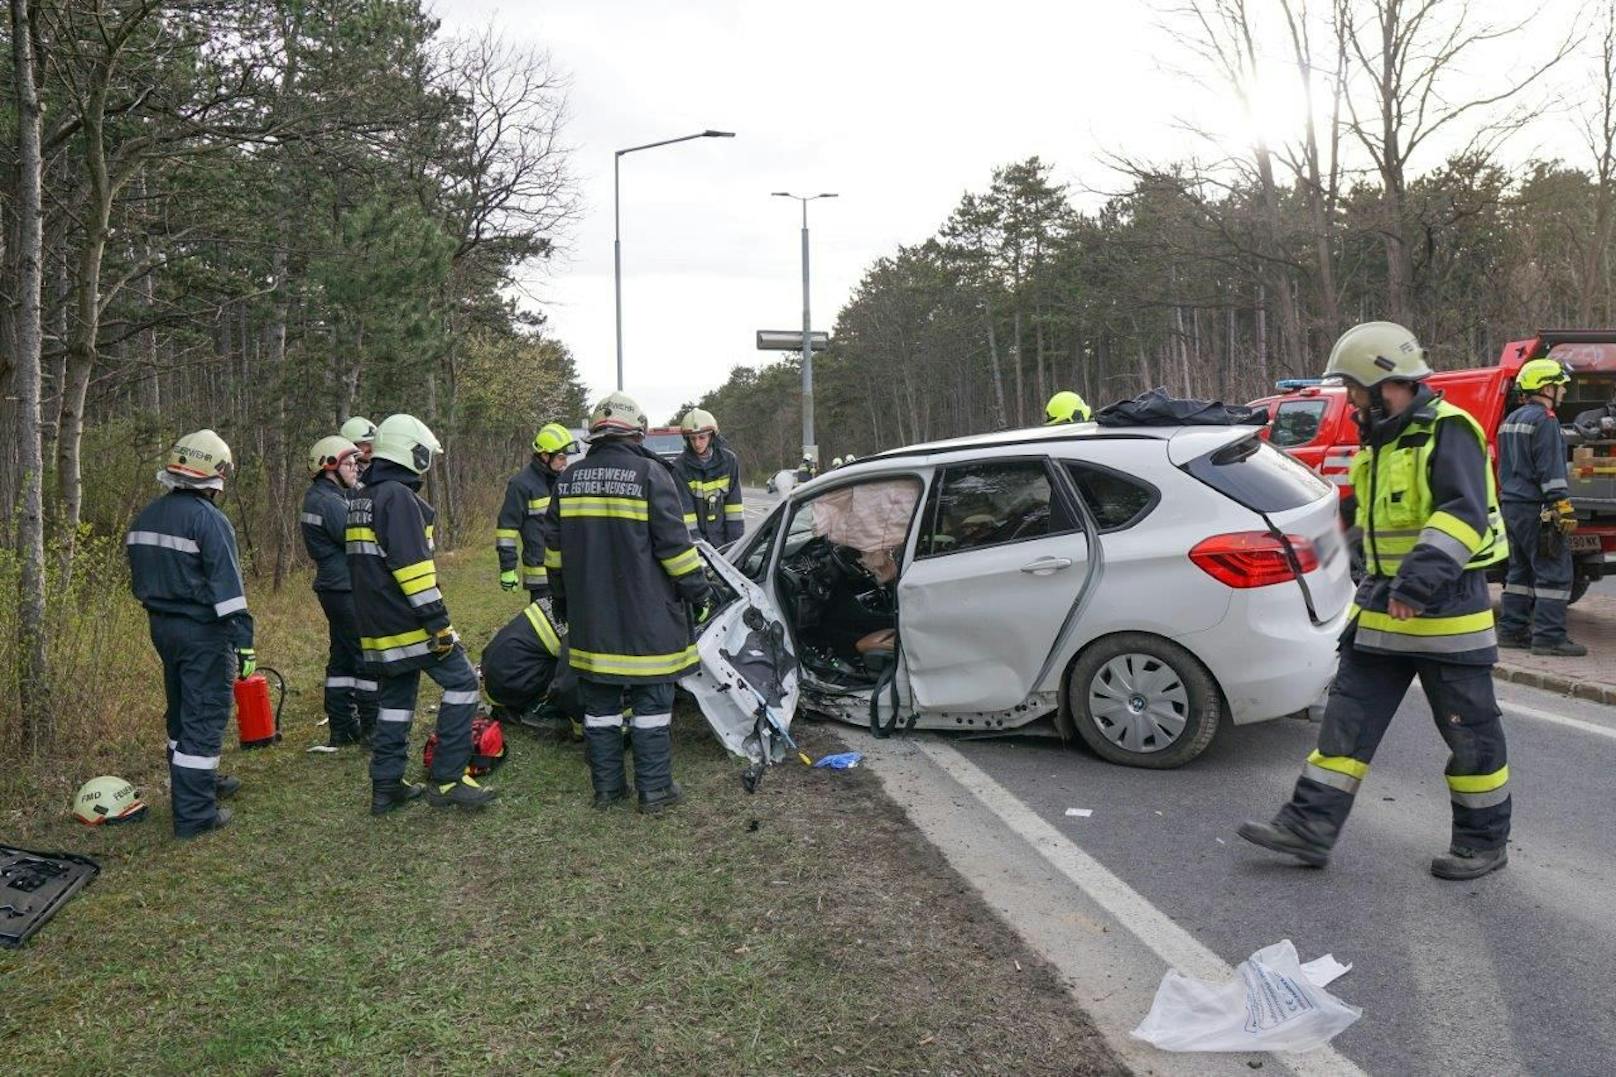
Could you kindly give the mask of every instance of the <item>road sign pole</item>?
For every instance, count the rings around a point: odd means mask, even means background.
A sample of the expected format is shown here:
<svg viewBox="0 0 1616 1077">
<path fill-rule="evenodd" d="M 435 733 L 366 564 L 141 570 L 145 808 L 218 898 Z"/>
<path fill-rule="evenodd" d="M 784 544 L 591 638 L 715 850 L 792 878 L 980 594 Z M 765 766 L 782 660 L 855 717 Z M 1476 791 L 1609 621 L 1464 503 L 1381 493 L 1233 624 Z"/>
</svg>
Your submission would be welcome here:
<svg viewBox="0 0 1616 1077">
<path fill-rule="evenodd" d="M 803 224 L 801 233 L 803 298 L 802 355 L 802 427 L 803 451 L 805 456 L 812 455 L 815 447 L 811 320 L 810 299 L 809 231 L 807 224 L 807 204 L 803 201 Z"/>
</svg>

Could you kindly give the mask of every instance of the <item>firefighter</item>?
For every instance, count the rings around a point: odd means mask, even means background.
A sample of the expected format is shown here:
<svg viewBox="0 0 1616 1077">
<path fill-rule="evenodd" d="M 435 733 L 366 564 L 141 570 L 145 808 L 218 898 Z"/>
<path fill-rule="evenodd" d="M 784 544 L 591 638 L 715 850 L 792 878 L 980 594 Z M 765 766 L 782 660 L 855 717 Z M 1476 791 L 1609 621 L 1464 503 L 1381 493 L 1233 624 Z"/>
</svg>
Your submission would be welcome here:
<svg viewBox="0 0 1616 1077">
<path fill-rule="evenodd" d="M 1091 411 L 1081 396 L 1072 390 L 1061 390 L 1053 395 L 1046 405 L 1046 426 L 1091 421 Z"/>
<path fill-rule="evenodd" d="M 211 429 L 182 436 L 173 446 L 156 480 L 168 489 L 136 516 L 125 538 L 133 593 L 148 612 L 151 639 L 163 665 L 173 828 L 177 837 L 190 838 L 228 825 L 232 814 L 216 802 L 237 792 L 240 780 L 218 773 L 222 738 L 232 705 L 232 682 L 251 676 L 255 667 L 254 628 L 245 597 L 233 526 L 214 502 L 232 468 L 229 446 Z"/>
<path fill-rule="evenodd" d="M 494 791 L 481 786 L 465 772 L 471 753 L 471 726 L 480 698 L 476 673 L 460 644 L 438 585 L 433 554 L 433 508 L 418 495 L 423 476 L 441 447 L 429 427 L 411 415 L 399 414 L 386 418 L 377 429 L 370 483 L 350 500 L 345 536 L 362 651 L 379 684 L 377 722 L 371 756 L 372 814 L 381 816 L 421 796 L 423 786 L 404 782 L 407 745 L 422 670 L 444 690 L 437 720 L 438 745 L 425 789 L 427 801 L 435 806 L 483 807 L 495 797 Z"/>
<path fill-rule="evenodd" d="M 519 585 L 526 589 L 530 602 L 548 601 L 549 591 L 541 530 L 542 517 L 549 506 L 554 479 L 567 466 L 569 454 L 577 450 L 571 432 L 559 423 L 550 422 L 537 431 L 532 443 L 532 456 L 527 466 L 508 481 L 504 500 L 496 525 L 496 552 L 499 562 L 501 588 L 513 592 Z M 518 546 L 520 550 L 520 578 L 518 574 Z"/>
<path fill-rule="evenodd" d="M 684 496 L 684 519 L 693 539 L 704 539 L 715 547 L 721 547 L 740 538 L 745 529 L 740 467 L 735 453 L 729 449 L 720 436 L 715 418 L 708 411 L 692 408 L 679 422 L 686 447 L 672 465 Z"/>
<path fill-rule="evenodd" d="M 325 672 L 324 705 L 329 727 L 329 747 L 369 743 L 375 729 L 377 684 L 366 670 L 360 644 L 346 550 L 345 536 L 350 491 L 357 485 L 360 451 L 354 443 L 340 436 L 328 436 L 314 443 L 309 456 L 310 481 L 301 507 L 300 524 L 305 548 L 317 567 L 313 587 L 326 617 L 328 629 L 328 655 Z"/>
<path fill-rule="evenodd" d="M 681 788 L 673 781 L 670 725 L 675 681 L 698 664 L 688 606 L 698 622 L 705 619 L 711 590 L 684 523 L 679 488 L 670 470 L 642 444 L 649 422 L 633 398 L 616 391 L 597 404 L 591 416 L 589 453 L 561 474 L 545 518 L 545 550 L 557 613 L 568 622 L 568 662 L 578 675 L 595 808 L 605 809 L 626 796 L 622 727 L 625 704 L 632 715 L 631 730 L 639 811 L 657 813 L 681 800 Z"/>
<path fill-rule="evenodd" d="M 1515 382 L 1526 398 L 1524 404 L 1508 415 L 1498 431 L 1500 499 L 1511 552 L 1498 627 L 1500 647 L 1530 648 L 1534 655 L 1584 656 L 1588 648 L 1567 639 L 1566 610 L 1573 578 L 1573 562 L 1566 536 L 1576 528 L 1576 516 L 1569 498 L 1565 437 L 1555 411 L 1561 402 L 1570 378 L 1557 361 L 1542 357 L 1524 363 Z"/>
<path fill-rule="evenodd" d="M 560 637 L 542 603 L 534 600 L 498 632 L 483 651 L 481 665 L 484 691 L 497 708 L 518 715 L 542 711 L 556 671 L 561 649 Z M 537 717 L 553 717 L 554 714 L 539 713 Z"/>
<path fill-rule="evenodd" d="M 796 478 L 799 483 L 806 482 L 815 477 L 817 473 L 817 468 L 811 456 L 805 454 L 796 472 Z"/>
<path fill-rule="evenodd" d="M 355 416 L 345 421 L 339 429 L 339 435 L 353 443 L 359 449 L 356 489 L 368 483 L 368 471 L 372 460 L 374 443 L 376 436 L 376 427 L 366 418 Z"/>
<path fill-rule="evenodd" d="M 1381 739 L 1414 677 L 1419 676 L 1438 728 L 1451 753 L 1445 770 L 1452 808 L 1452 846 L 1430 863 L 1431 874 L 1444 879 L 1474 879 L 1506 864 L 1511 805 L 1505 737 L 1490 678 L 1498 647 L 1484 570 L 1508 555 L 1485 435 L 1473 418 L 1421 383 L 1431 373 L 1415 335 L 1392 323 L 1370 321 L 1346 331 L 1331 352 L 1325 377 L 1342 377 L 1357 411 L 1362 447 L 1351 462 L 1351 483 L 1359 495 L 1357 522 L 1363 526 L 1367 574 L 1357 592 L 1318 739 L 1290 798 L 1272 823 L 1245 822 L 1238 833 L 1251 842 L 1318 867 L 1326 863 Z"/>
</svg>

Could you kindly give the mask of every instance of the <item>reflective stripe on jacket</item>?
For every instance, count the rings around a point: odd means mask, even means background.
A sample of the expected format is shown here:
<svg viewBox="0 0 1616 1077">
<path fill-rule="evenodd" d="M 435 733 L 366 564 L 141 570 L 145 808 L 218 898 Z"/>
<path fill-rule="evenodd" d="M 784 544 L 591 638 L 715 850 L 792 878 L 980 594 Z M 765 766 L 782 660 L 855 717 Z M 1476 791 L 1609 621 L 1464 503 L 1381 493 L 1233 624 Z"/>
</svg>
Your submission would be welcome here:
<svg viewBox="0 0 1616 1077">
<path fill-rule="evenodd" d="M 351 498 L 345 537 L 361 645 L 366 661 L 379 666 L 386 676 L 432 664 L 431 633 L 449 625 L 450 620 L 437 580 L 432 541 L 434 509 L 416 494 L 421 477 L 390 461 L 378 460 L 372 464 L 371 483 Z"/>
<path fill-rule="evenodd" d="M 343 488 L 322 474 L 314 478 L 307 488 L 300 512 L 300 529 L 305 548 L 317 568 L 312 589 L 317 592 L 344 592 L 352 590 L 347 562 L 345 536 L 349 498 Z"/>
<path fill-rule="evenodd" d="M 233 646 L 250 647 L 253 641 L 253 620 L 247 609 L 234 530 L 228 518 L 201 492 L 179 489 L 158 496 L 136 517 L 126 535 L 126 552 L 131 568 L 131 591 L 148 611 L 183 616 L 202 623 L 224 622 Z"/>
<path fill-rule="evenodd" d="M 1556 415 L 1536 400 L 1513 411 L 1498 428 L 1500 500 L 1505 502 L 1552 503 L 1568 496 L 1566 440 Z"/>
<path fill-rule="evenodd" d="M 721 547 L 741 537 L 744 531 L 744 510 L 742 502 L 742 487 L 738 457 L 715 436 L 706 459 L 701 458 L 688 447 L 673 462 L 674 473 L 680 482 L 685 524 L 690 529 L 692 538 L 702 538 L 716 547 Z"/>
<path fill-rule="evenodd" d="M 543 592 L 548 589 L 542 530 L 542 519 L 550 503 L 554 476 L 542 462 L 535 458 L 525 468 L 508 481 L 504 501 L 498 517 L 495 545 L 501 571 L 515 571 L 518 566 L 518 551 L 520 547 L 520 573 L 523 586 L 529 590 Z"/>
</svg>

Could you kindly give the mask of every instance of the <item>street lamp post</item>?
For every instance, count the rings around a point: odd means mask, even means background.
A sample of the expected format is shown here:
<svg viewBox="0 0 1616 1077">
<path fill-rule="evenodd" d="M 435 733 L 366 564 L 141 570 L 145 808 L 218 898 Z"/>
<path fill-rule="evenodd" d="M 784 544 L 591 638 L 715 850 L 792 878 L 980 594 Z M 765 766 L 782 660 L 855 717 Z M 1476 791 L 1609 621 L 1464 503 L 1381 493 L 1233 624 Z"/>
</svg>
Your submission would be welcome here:
<svg viewBox="0 0 1616 1077">
<path fill-rule="evenodd" d="M 614 153 L 614 271 L 616 322 L 616 388 L 622 391 L 624 384 L 623 365 L 621 252 L 620 223 L 620 160 L 626 154 L 701 138 L 733 138 L 735 133 L 709 129 L 702 132 L 618 150 Z"/>
<path fill-rule="evenodd" d="M 835 192 L 824 192 L 812 195 L 796 195 L 789 192 L 772 192 L 772 196 L 799 200 L 802 208 L 801 249 L 803 303 L 802 344 L 802 432 L 804 457 L 816 452 L 813 397 L 810 292 L 809 232 L 807 221 L 807 203 L 814 200 L 839 197 Z"/>
</svg>

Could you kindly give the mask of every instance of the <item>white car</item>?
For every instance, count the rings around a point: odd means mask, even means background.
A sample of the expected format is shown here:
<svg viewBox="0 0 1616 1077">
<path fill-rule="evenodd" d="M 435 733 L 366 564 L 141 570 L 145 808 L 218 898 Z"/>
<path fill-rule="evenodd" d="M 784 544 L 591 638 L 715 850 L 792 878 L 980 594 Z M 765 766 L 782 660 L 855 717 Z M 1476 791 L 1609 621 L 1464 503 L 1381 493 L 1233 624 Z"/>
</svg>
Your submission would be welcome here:
<svg viewBox="0 0 1616 1077">
<path fill-rule="evenodd" d="M 1335 649 L 1354 593 L 1334 488 L 1242 426 L 1102 428 L 1090 423 L 964 438 L 888 451 L 797 487 L 716 566 L 728 599 L 699 641 L 704 669 L 686 680 L 726 744 L 741 754 L 778 756 L 793 706 L 860 725 L 999 732 L 1033 726 L 1081 739 L 1106 760 L 1141 767 L 1176 768 L 1203 752 L 1223 723 L 1254 723 L 1302 711 L 1323 696 L 1336 667 Z"/>
</svg>

